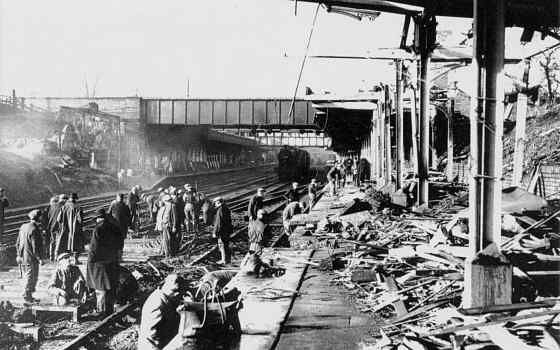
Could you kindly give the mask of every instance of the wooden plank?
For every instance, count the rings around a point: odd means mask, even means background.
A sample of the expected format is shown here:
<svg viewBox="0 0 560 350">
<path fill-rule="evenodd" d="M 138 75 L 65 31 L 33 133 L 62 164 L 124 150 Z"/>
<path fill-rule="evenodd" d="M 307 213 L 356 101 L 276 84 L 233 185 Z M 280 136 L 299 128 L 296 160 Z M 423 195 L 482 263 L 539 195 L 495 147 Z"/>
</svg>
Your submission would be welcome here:
<svg viewBox="0 0 560 350">
<path fill-rule="evenodd" d="M 500 324 L 512 321 L 524 320 L 546 316 L 552 316 L 560 314 L 560 310 L 549 310 L 545 311 L 529 314 L 525 314 L 502 318 L 492 321 L 485 321 L 462 325 L 443 328 L 441 329 L 436 329 L 426 333 L 420 334 L 421 337 L 436 336 L 465 331 L 487 326 Z"/>
<path fill-rule="evenodd" d="M 64 350 L 79 349 L 84 341 L 86 341 L 90 336 L 96 332 L 102 327 L 108 324 L 114 320 L 122 316 L 127 312 L 132 310 L 136 306 L 135 302 L 127 305 L 123 306 L 112 314 L 107 317 L 100 322 L 94 327 L 88 331 L 84 333 L 70 342 L 65 344 L 60 350 Z"/>
<path fill-rule="evenodd" d="M 398 316 L 403 316 L 408 313 L 408 311 L 404 303 L 401 299 L 399 299 L 392 303 Z M 393 277 L 391 276 L 384 276 L 385 280 L 385 284 L 387 285 L 387 289 L 392 292 L 396 292 L 400 291 Z"/>
</svg>

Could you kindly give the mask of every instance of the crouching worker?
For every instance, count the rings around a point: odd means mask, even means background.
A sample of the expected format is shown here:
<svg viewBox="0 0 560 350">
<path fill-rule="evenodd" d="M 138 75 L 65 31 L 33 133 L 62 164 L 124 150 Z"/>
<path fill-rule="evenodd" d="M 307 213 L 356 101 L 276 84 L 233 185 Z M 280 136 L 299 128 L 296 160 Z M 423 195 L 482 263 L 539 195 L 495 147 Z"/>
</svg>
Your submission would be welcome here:
<svg viewBox="0 0 560 350">
<path fill-rule="evenodd" d="M 183 283 L 182 278 L 176 274 L 171 274 L 166 277 L 162 286 L 154 291 L 147 299 L 142 309 L 141 321 L 138 339 L 138 349 L 146 350 L 157 349 L 162 349 L 177 335 L 179 330 L 180 316 L 176 309 L 181 303 L 180 294 L 180 288 Z"/>
<path fill-rule="evenodd" d="M 84 277 L 79 268 L 73 264 L 72 254 L 68 253 L 63 253 L 58 256 L 57 261 L 58 265 L 50 281 L 48 291 L 53 296 L 55 304 L 61 306 L 68 304 L 72 300 L 76 298 L 79 304 L 84 304 L 87 294 L 87 290 Z"/>
</svg>

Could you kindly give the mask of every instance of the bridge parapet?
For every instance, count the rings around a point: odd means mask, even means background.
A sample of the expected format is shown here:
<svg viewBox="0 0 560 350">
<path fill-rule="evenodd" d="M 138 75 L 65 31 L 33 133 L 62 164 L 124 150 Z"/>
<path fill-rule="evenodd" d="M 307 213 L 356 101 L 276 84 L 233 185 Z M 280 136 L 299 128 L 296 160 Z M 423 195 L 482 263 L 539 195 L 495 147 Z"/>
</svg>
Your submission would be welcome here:
<svg viewBox="0 0 560 350">
<path fill-rule="evenodd" d="M 314 122 L 315 112 L 310 101 L 298 99 L 294 102 L 293 113 L 289 113 L 292 106 L 292 99 L 283 99 L 142 99 L 142 117 L 147 125 L 179 125 L 192 126 L 205 125 L 217 128 L 298 129 L 312 129 L 317 128 Z"/>
</svg>

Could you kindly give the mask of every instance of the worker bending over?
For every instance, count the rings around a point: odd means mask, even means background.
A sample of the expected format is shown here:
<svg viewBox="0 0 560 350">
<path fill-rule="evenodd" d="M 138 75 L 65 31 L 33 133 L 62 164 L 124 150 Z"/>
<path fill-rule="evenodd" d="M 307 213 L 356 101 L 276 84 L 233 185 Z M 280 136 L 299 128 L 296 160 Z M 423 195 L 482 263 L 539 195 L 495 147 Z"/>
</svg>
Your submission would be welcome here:
<svg viewBox="0 0 560 350">
<path fill-rule="evenodd" d="M 268 225 L 264 222 L 264 218 L 266 214 L 265 210 L 259 209 L 256 214 L 256 218 L 250 221 L 248 227 L 249 249 L 249 253 L 261 255 L 262 254 L 263 244 L 264 239 L 267 234 L 264 232 L 268 230 Z"/>
<path fill-rule="evenodd" d="M 283 221 L 284 230 L 285 234 L 289 236 L 292 232 L 292 228 L 290 224 L 291 219 L 296 215 L 301 213 L 302 211 L 302 206 L 299 202 L 295 201 L 297 202 L 292 202 L 286 206 L 284 210 L 282 215 Z"/>
<path fill-rule="evenodd" d="M 178 334 L 179 328 L 180 315 L 176 310 L 180 302 L 180 288 L 183 282 L 182 278 L 175 274 L 170 274 L 165 279 L 163 285 L 159 288 L 153 291 L 144 304 L 142 311 L 140 327 L 138 338 L 138 349 L 143 350 L 162 349 Z"/>
</svg>

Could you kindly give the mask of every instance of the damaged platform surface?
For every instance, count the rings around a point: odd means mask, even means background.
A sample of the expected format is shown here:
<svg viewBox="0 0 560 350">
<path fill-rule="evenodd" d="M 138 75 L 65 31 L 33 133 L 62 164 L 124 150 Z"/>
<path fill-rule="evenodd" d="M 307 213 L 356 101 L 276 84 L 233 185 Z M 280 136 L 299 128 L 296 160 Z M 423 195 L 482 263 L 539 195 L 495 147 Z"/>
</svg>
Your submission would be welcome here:
<svg viewBox="0 0 560 350">
<path fill-rule="evenodd" d="M 300 289 L 289 316 L 284 324 L 275 349 L 361 349 L 364 345 L 375 343 L 375 339 L 370 336 L 372 327 L 376 326 L 376 320 L 367 314 L 360 312 L 353 301 L 348 291 L 331 283 L 332 279 L 336 277 L 336 273 L 320 270 L 318 264 L 314 263 L 310 265 L 303 277 Z M 301 224 L 317 223 L 329 216 L 341 216 L 356 203 L 355 199 L 364 199 L 364 193 L 352 186 L 346 186 L 340 191 L 339 196 L 333 197 L 325 195 L 316 203 L 309 213 L 296 216 L 292 221 Z M 328 247 L 316 247 L 312 254 L 313 262 L 321 261 L 330 257 L 334 250 Z M 290 239 L 292 245 L 313 244 L 313 240 L 304 236 L 304 230 L 298 228 Z M 353 245 L 343 244 L 342 250 L 351 250 Z"/>
</svg>

